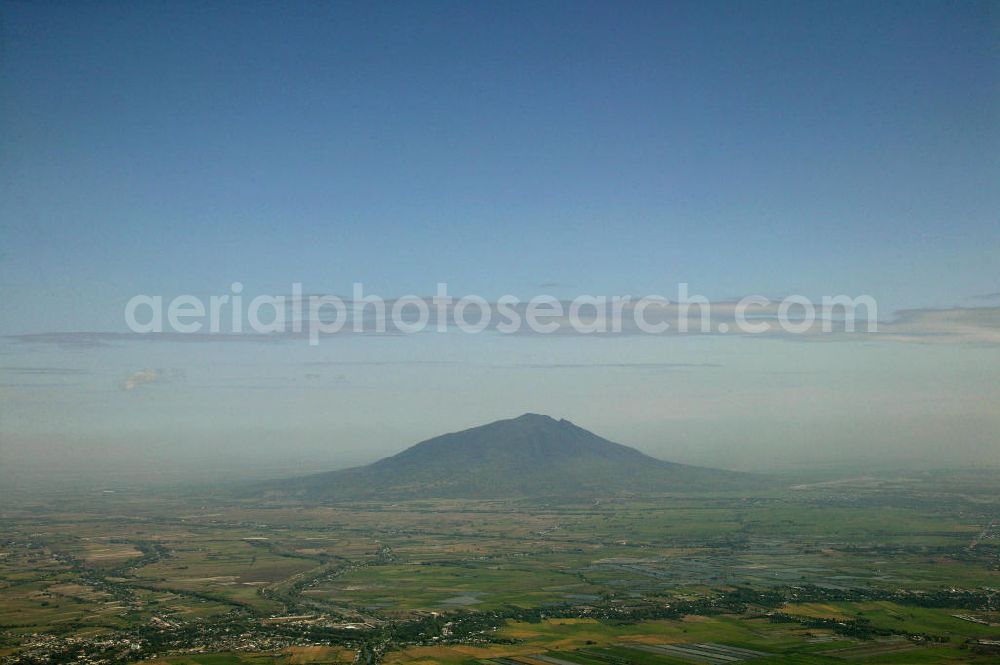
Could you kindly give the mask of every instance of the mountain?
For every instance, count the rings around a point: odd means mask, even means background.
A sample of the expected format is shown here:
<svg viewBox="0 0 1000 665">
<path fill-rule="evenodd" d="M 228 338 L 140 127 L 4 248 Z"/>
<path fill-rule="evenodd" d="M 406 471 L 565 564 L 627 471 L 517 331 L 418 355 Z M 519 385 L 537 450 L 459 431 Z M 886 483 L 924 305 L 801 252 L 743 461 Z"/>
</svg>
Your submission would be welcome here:
<svg viewBox="0 0 1000 665">
<path fill-rule="evenodd" d="M 536 414 L 525 415 L 431 438 L 396 454 L 366 466 L 306 476 L 280 482 L 280 491 L 326 498 L 357 499 L 538 497 L 543 496 L 596 496 L 735 488 L 753 481 L 752 475 L 677 464 L 656 459 L 631 448 L 605 439 L 570 422 Z"/>
</svg>

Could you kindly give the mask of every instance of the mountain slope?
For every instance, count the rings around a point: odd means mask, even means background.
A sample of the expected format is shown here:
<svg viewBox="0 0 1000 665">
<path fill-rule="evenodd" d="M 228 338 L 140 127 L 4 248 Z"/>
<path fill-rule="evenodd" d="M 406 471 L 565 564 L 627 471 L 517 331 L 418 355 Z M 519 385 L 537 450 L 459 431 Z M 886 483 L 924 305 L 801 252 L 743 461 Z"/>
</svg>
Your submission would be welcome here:
<svg viewBox="0 0 1000 665">
<path fill-rule="evenodd" d="M 536 414 L 526 415 L 440 436 L 419 443 L 395 455 L 366 466 L 297 478 L 281 483 L 281 490 L 329 498 L 412 498 L 435 497 L 491 498 L 527 496 L 606 496 L 624 493 L 645 493 L 700 489 L 707 490 L 738 486 L 753 478 L 749 475 L 671 463 L 655 459 L 629 447 L 606 440 L 567 421 Z"/>
</svg>

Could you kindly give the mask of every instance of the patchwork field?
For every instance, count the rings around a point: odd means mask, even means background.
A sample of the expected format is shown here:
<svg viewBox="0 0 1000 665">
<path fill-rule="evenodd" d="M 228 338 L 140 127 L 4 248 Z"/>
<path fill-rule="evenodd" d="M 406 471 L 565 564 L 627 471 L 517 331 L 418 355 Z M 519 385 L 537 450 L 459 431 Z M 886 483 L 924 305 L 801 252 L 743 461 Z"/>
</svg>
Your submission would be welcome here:
<svg viewBox="0 0 1000 665">
<path fill-rule="evenodd" d="M 591 502 L 437 501 L 313 505 L 239 498 L 190 490 L 154 494 L 127 488 L 59 497 L 16 497 L 4 502 L 0 548 L 0 656 L 5 663 L 62 662 L 229 663 L 550 663 L 616 663 L 751 662 L 832 663 L 995 662 L 1000 631 L 1000 547 L 997 540 L 998 478 L 984 473 L 826 483 L 788 483 L 754 495 L 715 494 L 603 499 Z"/>
</svg>

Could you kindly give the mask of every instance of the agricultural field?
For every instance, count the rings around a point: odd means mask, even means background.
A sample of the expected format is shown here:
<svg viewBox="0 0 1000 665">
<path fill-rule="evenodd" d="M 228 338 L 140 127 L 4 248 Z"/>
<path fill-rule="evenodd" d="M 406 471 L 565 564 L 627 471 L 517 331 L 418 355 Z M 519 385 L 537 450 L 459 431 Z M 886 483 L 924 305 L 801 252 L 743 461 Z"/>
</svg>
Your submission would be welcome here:
<svg viewBox="0 0 1000 665">
<path fill-rule="evenodd" d="M 997 538 L 1000 482 L 994 474 L 940 474 L 910 478 L 781 484 L 769 492 L 612 498 L 589 501 L 429 501 L 308 504 L 185 488 L 168 492 L 118 488 L 69 495 L 7 497 L 0 520 L 0 656 L 4 663 L 63 662 L 220 663 L 439 663 L 552 664 L 742 662 L 837 663 L 996 662 L 1000 637 L 1000 543 Z"/>
</svg>

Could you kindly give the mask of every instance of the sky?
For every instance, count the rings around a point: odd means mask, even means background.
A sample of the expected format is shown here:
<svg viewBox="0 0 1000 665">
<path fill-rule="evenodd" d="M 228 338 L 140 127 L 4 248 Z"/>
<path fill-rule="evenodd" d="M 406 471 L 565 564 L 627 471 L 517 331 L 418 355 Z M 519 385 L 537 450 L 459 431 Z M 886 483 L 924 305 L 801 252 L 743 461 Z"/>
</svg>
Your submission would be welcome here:
<svg viewBox="0 0 1000 665">
<path fill-rule="evenodd" d="M 1000 19 L 995 3 L 687 3 L 119 3 L 7 2 L 0 5 L 0 450 L 7 480 L 26 470 L 72 474 L 83 469 L 286 473 L 364 463 L 433 435 L 529 411 L 564 417 L 610 438 L 675 461 L 758 470 L 868 465 L 897 468 L 1000 463 L 1000 95 Z M 834 334 L 816 339 L 736 335 L 504 336 L 494 331 L 342 336 L 313 347 L 294 337 L 274 340 L 129 336 L 122 311 L 134 295 L 229 294 L 238 281 L 247 296 L 287 293 L 296 282 L 308 293 L 350 294 L 354 282 L 387 298 L 432 294 L 440 281 L 455 295 L 575 298 L 578 294 L 675 294 L 679 282 L 717 302 L 753 295 L 871 295 L 877 302 L 882 336 Z"/>
</svg>

